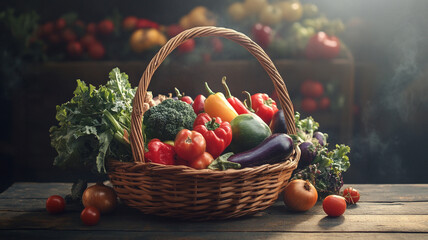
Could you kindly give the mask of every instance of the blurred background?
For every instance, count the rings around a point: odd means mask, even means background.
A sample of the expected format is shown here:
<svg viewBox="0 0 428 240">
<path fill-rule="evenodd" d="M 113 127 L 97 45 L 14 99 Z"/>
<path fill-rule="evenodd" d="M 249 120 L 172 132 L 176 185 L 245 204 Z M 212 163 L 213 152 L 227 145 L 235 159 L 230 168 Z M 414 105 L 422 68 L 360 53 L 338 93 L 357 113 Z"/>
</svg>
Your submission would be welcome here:
<svg viewBox="0 0 428 240">
<path fill-rule="evenodd" d="M 147 1 L 88 1 L 16 0 L 0 2 L 1 100 L 0 169 L 1 191 L 15 181 L 72 181 L 86 172 L 70 172 L 58 169 L 51 164 L 57 152 L 50 146 L 49 128 L 57 123 L 55 119 L 56 107 L 72 98 L 77 78 L 96 86 L 107 83 L 109 70 L 118 67 L 129 75 L 132 86 L 136 86 L 148 62 L 166 41 L 184 29 L 202 25 L 212 25 L 232 28 L 244 33 L 262 46 L 271 58 L 284 79 L 296 110 L 304 117 L 311 116 L 320 124 L 320 130 L 329 134 L 329 141 L 331 145 L 343 143 L 351 147 L 351 166 L 344 176 L 345 183 L 428 183 L 426 172 L 428 141 L 428 39 L 427 16 L 428 2 L 415 0 L 341 1 L 325 0 L 309 1 L 263 0 L 175 1 L 169 0 Z M 251 54 L 237 44 L 221 38 L 203 38 L 182 45 L 165 60 L 155 74 L 149 88 L 155 94 L 174 93 L 174 86 L 192 97 L 204 92 L 203 82 L 207 80 L 214 91 L 223 91 L 220 79 L 226 75 L 232 94 L 244 100 L 241 90 L 267 93 L 275 99 L 275 93 L 269 77 Z"/>
</svg>

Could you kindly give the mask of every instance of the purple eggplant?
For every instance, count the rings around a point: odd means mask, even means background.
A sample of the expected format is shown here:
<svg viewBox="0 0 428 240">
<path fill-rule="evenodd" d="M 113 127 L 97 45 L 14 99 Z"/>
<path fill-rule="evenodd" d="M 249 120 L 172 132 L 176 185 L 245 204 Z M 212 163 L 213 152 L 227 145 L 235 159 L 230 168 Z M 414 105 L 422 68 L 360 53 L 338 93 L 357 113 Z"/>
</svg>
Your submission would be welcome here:
<svg viewBox="0 0 428 240">
<path fill-rule="evenodd" d="M 301 152 L 301 156 L 299 161 L 298 168 L 301 169 L 311 164 L 314 159 L 315 159 L 317 152 L 313 143 L 306 141 L 299 145 Z"/>
<path fill-rule="evenodd" d="M 274 133 L 287 133 L 287 129 L 285 121 L 285 117 L 283 109 L 280 109 L 274 114 L 270 123 L 269 126 L 273 134 Z"/>
<path fill-rule="evenodd" d="M 240 164 L 242 168 L 262 165 L 265 164 L 273 164 L 278 163 L 283 161 L 291 155 L 293 151 L 294 147 L 293 141 L 291 137 L 284 133 L 276 133 L 278 134 L 273 134 L 264 140 L 264 141 L 254 148 L 234 155 L 228 158 L 228 161 L 238 163 Z"/>
<path fill-rule="evenodd" d="M 324 146 L 326 143 L 326 138 L 324 134 L 320 132 L 316 132 L 313 134 L 313 138 L 317 139 L 321 146 Z"/>
</svg>

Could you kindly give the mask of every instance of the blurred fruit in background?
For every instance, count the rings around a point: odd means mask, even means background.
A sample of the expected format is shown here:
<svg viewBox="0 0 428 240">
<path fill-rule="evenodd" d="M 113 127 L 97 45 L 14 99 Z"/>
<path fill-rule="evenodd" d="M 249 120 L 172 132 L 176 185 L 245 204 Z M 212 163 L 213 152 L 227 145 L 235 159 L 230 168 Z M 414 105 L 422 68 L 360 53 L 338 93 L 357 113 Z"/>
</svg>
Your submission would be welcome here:
<svg viewBox="0 0 428 240">
<path fill-rule="evenodd" d="M 65 60 L 108 59 L 112 60 L 135 59 L 141 59 L 147 55 L 140 54 L 148 51 L 152 51 L 162 46 L 170 39 L 186 29 L 199 26 L 214 26 L 219 25 L 238 30 L 247 35 L 257 43 L 273 58 L 300 58 L 314 60 L 340 57 L 345 44 L 341 44 L 339 35 L 346 29 L 340 19 L 328 19 L 317 6 L 316 2 L 303 4 L 298 0 L 237 0 L 216 9 L 216 12 L 202 5 L 192 7 L 183 15 L 177 17 L 176 21 L 165 25 L 147 18 L 133 15 L 122 16 L 118 12 L 95 21 L 83 22 L 76 13 L 69 13 L 59 16 L 56 20 L 47 21 L 41 24 L 34 39 L 41 39 L 44 43 L 47 57 L 56 60 Z M 188 56 L 182 60 L 197 61 L 204 59 L 214 60 L 230 58 L 237 59 L 250 57 L 244 54 L 244 50 L 232 44 L 216 40 L 209 42 L 197 39 L 191 48 L 183 46 L 179 52 L 181 58 L 185 52 Z M 77 46 L 76 42 L 80 42 L 82 53 L 78 54 Z M 171 56 L 178 55 L 174 52 Z M 95 47 L 90 47 L 95 43 Z"/>
</svg>

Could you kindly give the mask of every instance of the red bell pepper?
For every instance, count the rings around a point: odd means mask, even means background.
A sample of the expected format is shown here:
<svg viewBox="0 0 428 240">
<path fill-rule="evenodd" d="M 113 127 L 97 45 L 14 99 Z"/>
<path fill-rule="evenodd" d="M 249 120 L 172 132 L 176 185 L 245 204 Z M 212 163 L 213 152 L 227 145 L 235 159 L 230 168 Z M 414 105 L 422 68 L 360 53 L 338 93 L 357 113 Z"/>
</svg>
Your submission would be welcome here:
<svg viewBox="0 0 428 240">
<path fill-rule="evenodd" d="M 250 113 L 250 112 L 242 102 L 237 98 L 231 95 L 230 91 L 226 83 L 226 77 L 223 77 L 222 80 L 222 84 L 224 88 L 226 93 L 225 96 L 227 100 L 232 106 L 239 115 L 242 114 Z"/>
<path fill-rule="evenodd" d="M 204 95 L 200 94 L 201 95 L 196 96 L 192 105 L 193 108 L 195 113 L 197 114 L 202 113 L 206 110 L 204 110 L 204 105 L 205 99 L 206 99 Z"/>
<path fill-rule="evenodd" d="M 148 147 L 148 151 L 144 153 L 144 158 L 145 156 L 146 161 L 167 165 L 174 165 L 175 163 L 175 156 L 176 154 L 173 146 L 170 145 L 162 142 L 158 139 L 152 139 L 148 144 L 147 149 Z"/>
<path fill-rule="evenodd" d="M 337 37 L 333 36 L 329 36 L 324 32 L 318 32 L 318 33 L 311 37 L 308 42 L 305 51 L 305 56 L 309 59 L 330 59 L 334 58 L 338 56 L 340 52 L 340 41 Z"/>
<path fill-rule="evenodd" d="M 211 118 L 207 113 L 200 113 L 195 120 L 196 125 L 194 125 L 194 131 L 201 133 L 204 137 L 206 141 L 206 152 L 210 153 L 214 159 L 218 157 L 226 148 L 226 147 L 230 145 L 232 138 L 232 131 L 230 123 L 225 121 L 223 122 L 219 117 L 215 118 Z"/>
<path fill-rule="evenodd" d="M 177 88 L 175 88 L 175 92 L 177 96 L 178 99 L 191 105 L 193 104 L 193 99 L 189 96 L 185 96 L 184 93 L 182 95 L 180 92 Z"/>
<path fill-rule="evenodd" d="M 278 110 L 276 103 L 276 102 L 265 93 L 257 93 L 251 96 L 251 104 L 252 108 L 255 112 L 255 114 L 259 116 L 268 126 L 273 116 Z"/>
</svg>

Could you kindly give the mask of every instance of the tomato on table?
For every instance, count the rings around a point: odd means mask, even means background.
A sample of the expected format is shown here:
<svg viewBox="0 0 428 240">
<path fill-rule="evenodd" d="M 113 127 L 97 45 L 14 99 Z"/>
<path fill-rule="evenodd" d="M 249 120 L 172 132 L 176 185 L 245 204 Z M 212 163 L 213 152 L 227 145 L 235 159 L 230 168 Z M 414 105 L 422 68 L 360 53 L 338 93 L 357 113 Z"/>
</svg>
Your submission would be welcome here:
<svg viewBox="0 0 428 240">
<path fill-rule="evenodd" d="M 97 208 L 90 206 L 88 206 L 82 211 L 80 216 L 81 220 L 85 225 L 90 226 L 96 225 L 99 221 L 100 217 L 100 212 Z"/>
<path fill-rule="evenodd" d="M 336 195 L 328 195 L 323 201 L 323 209 L 326 214 L 331 217 L 336 217 L 340 216 L 345 212 L 346 208 L 346 202 L 344 197 Z"/>
<path fill-rule="evenodd" d="M 360 194 L 358 190 L 353 188 L 354 187 L 349 187 L 345 189 L 343 193 L 343 196 L 348 204 L 354 204 L 358 202 L 360 198 Z"/>
<path fill-rule="evenodd" d="M 46 209 L 49 213 L 53 214 L 57 214 L 63 212 L 65 209 L 65 202 L 64 198 L 58 195 L 53 195 L 49 197 L 46 202 Z"/>
</svg>

